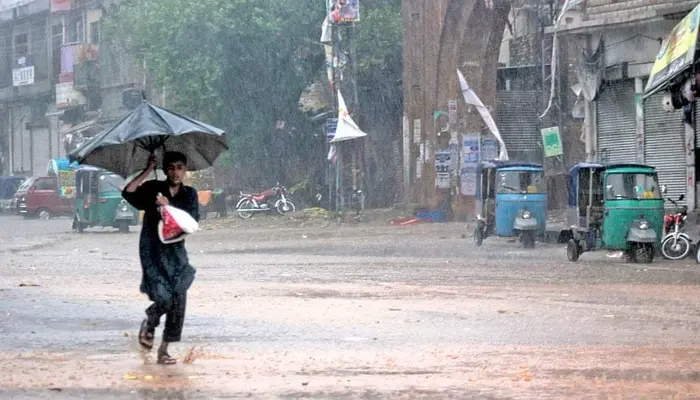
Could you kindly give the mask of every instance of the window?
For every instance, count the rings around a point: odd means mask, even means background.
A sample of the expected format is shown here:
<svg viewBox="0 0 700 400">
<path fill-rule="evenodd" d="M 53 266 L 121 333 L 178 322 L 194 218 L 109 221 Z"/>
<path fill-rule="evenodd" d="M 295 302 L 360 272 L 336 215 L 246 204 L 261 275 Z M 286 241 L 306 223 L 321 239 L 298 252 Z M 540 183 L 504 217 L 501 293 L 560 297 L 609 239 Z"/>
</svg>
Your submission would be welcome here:
<svg viewBox="0 0 700 400">
<path fill-rule="evenodd" d="M 101 175 L 99 178 L 99 185 L 98 189 L 99 193 L 112 192 L 121 192 L 125 186 L 126 183 L 124 179 L 118 175 L 114 174 L 110 175 Z"/>
<path fill-rule="evenodd" d="M 503 194 L 525 194 L 546 193 L 545 184 L 542 171 L 499 171 L 497 179 L 498 193 Z"/>
<path fill-rule="evenodd" d="M 21 57 L 27 56 L 29 51 L 28 42 L 28 36 L 25 32 L 25 34 L 18 34 L 14 36 L 14 48 L 15 60 Z"/>
<path fill-rule="evenodd" d="M 77 16 L 73 16 L 68 19 L 66 27 L 67 43 L 83 43 L 84 32 L 82 15 Z"/>
<path fill-rule="evenodd" d="M 96 21 L 91 23 L 90 24 L 90 43 L 95 44 L 99 44 L 100 42 L 100 21 Z"/>
<path fill-rule="evenodd" d="M 35 190 L 40 191 L 46 191 L 57 190 L 57 184 L 55 180 L 51 179 L 41 179 L 36 182 L 35 186 Z"/>
<path fill-rule="evenodd" d="M 23 182 L 17 190 L 19 192 L 27 192 L 30 187 L 32 183 L 32 178 L 28 178 Z"/>
<path fill-rule="evenodd" d="M 606 181 L 606 200 L 643 199 L 661 199 L 661 194 L 659 188 L 657 177 L 655 174 L 632 173 L 615 173 L 608 175 Z"/>
</svg>

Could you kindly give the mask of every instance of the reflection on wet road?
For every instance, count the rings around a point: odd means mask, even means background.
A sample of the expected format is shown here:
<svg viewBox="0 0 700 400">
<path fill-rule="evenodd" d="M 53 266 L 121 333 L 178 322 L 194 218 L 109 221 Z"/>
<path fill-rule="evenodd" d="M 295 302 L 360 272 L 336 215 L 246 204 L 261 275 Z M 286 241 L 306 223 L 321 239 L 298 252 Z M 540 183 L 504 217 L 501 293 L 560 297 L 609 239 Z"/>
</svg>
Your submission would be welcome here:
<svg viewBox="0 0 700 400">
<path fill-rule="evenodd" d="M 636 265 L 607 257 L 605 253 L 585 254 L 579 264 L 568 263 L 563 246 L 540 245 L 534 252 L 497 238 L 478 248 L 462 236 L 468 227 L 458 224 L 405 227 L 367 226 L 319 229 L 263 226 L 254 228 L 235 222 L 199 232 L 187 241 L 191 259 L 199 271 L 190 295 L 183 341 L 172 350 L 181 358 L 190 355 L 194 362 L 169 368 L 154 365 L 152 356 L 140 352 L 135 338 L 146 301 L 138 291 L 140 271 L 136 249 L 138 233 L 119 234 L 109 230 L 89 231 L 82 235 L 70 232 L 70 220 L 32 221 L 0 217 L 0 300 L 0 360 L 10 373 L 0 376 L 0 398 L 190 399 L 240 397 L 309 398 L 585 398 L 589 397 L 690 398 L 700 394 L 698 375 L 700 272 L 693 260 Z"/>
</svg>

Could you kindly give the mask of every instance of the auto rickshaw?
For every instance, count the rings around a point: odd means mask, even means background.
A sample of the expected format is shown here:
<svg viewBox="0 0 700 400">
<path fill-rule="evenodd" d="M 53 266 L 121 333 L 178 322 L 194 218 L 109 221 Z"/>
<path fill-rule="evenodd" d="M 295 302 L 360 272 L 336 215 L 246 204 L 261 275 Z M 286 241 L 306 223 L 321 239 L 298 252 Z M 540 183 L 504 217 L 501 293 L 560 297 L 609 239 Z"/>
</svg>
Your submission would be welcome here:
<svg viewBox="0 0 700 400">
<path fill-rule="evenodd" d="M 73 222 L 73 229 L 81 233 L 88 227 L 111 227 L 118 228 L 120 232 L 127 233 L 130 226 L 138 225 L 138 212 L 122 198 L 121 193 L 126 183 L 122 177 L 116 174 L 102 169 L 85 166 L 76 170 L 75 178 L 76 182 L 76 198 Z"/>
<path fill-rule="evenodd" d="M 638 164 L 577 164 L 570 168 L 569 173 L 568 188 L 569 200 L 567 217 L 570 228 L 561 232 L 560 238 L 567 241 L 567 256 L 569 261 L 576 262 L 582 253 L 602 249 L 624 252 L 632 262 L 651 263 L 660 240 L 663 227 L 664 205 L 662 194 L 666 190 L 659 188 L 657 174 L 654 167 Z"/>
<path fill-rule="evenodd" d="M 483 240 L 489 236 L 508 237 L 518 236 L 521 242 L 525 248 L 534 248 L 536 236 L 545 234 L 546 224 L 547 195 L 542 166 L 534 163 L 514 162 L 484 161 L 477 166 L 476 199 L 477 226 L 474 233 L 474 239 L 477 246 L 481 246 Z"/>
</svg>

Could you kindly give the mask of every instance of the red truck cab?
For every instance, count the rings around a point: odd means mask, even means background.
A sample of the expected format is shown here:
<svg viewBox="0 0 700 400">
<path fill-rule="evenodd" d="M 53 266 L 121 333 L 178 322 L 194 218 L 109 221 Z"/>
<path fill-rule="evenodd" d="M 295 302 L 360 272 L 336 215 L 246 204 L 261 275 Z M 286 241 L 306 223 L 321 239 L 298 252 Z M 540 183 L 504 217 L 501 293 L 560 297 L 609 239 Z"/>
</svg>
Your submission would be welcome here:
<svg viewBox="0 0 700 400">
<path fill-rule="evenodd" d="M 49 219 L 55 216 L 69 216 L 73 214 L 75 201 L 74 198 L 59 196 L 58 187 L 58 181 L 56 177 L 46 176 L 28 178 L 18 189 L 14 197 L 15 213 L 21 215 L 26 218 L 37 217 L 41 219 Z"/>
</svg>

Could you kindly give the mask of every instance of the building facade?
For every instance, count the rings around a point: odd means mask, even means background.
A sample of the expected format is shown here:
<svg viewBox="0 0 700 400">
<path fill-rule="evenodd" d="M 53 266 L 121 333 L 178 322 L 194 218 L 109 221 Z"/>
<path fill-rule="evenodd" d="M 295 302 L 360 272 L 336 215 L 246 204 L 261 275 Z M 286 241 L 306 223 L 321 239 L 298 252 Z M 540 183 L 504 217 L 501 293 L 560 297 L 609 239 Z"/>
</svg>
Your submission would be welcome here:
<svg viewBox="0 0 700 400">
<path fill-rule="evenodd" d="M 126 53 L 102 45 L 102 22 L 110 2 L 98 0 L 0 0 L 0 175 L 43 175 L 50 158 L 63 157 L 85 137 L 89 137 L 126 114 L 129 110 L 124 104 L 124 91 L 133 88 L 140 89 L 143 77 Z"/>
<path fill-rule="evenodd" d="M 668 196 L 676 198 L 684 193 L 690 210 L 696 206 L 696 190 L 695 151 L 700 141 L 696 140 L 697 134 L 687 135 L 684 129 L 682 111 L 666 112 L 662 106 L 662 93 L 643 99 L 643 91 L 662 42 L 680 20 L 697 5 L 697 1 L 683 0 L 659 0 L 643 2 L 631 0 L 585 0 L 563 18 L 558 34 L 566 38 L 579 49 L 579 61 L 598 50 L 602 56 L 599 68 L 602 78 L 594 98 L 585 102 L 587 121 L 588 160 L 610 163 L 641 162 L 656 167 L 661 185 L 667 185 Z M 564 66 L 575 70 L 581 64 Z M 700 126 L 696 123 L 695 132 L 700 131 Z"/>
</svg>

